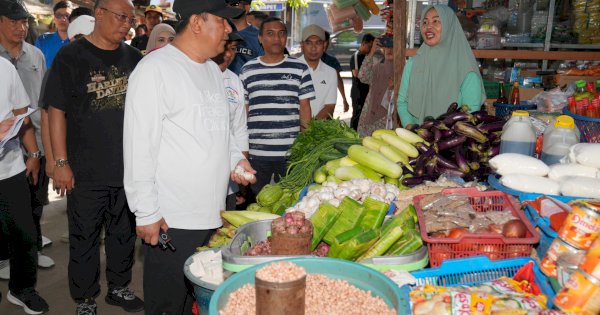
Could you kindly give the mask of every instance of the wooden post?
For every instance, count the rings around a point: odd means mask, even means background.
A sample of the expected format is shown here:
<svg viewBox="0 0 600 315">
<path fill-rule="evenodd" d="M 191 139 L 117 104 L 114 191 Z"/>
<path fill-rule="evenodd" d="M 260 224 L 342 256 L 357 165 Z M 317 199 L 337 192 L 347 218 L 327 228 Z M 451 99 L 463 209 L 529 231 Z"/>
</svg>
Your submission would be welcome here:
<svg viewBox="0 0 600 315">
<path fill-rule="evenodd" d="M 393 12 L 394 16 L 393 20 L 394 36 L 394 90 L 397 92 L 399 88 L 404 67 L 406 59 L 407 40 L 407 17 L 408 13 L 406 0 L 395 0 L 393 4 Z"/>
</svg>

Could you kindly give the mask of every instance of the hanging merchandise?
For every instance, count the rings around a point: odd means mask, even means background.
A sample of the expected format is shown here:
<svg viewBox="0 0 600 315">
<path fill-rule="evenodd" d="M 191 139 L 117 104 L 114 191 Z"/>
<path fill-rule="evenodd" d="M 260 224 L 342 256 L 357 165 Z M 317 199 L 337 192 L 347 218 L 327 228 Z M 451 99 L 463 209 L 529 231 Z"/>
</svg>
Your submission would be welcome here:
<svg viewBox="0 0 600 315">
<path fill-rule="evenodd" d="M 578 35 L 578 40 L 580 44 L 600 44 L 600 0 L 573 0 L 572 4 L 574 21 L 573 28 L 573 32 Z"/>
</svg>

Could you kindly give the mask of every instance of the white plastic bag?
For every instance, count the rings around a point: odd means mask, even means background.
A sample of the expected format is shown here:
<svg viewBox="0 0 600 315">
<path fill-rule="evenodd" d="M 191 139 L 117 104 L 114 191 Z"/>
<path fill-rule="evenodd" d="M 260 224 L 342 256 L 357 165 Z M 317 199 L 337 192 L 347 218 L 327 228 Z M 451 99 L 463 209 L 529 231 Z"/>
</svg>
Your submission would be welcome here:
<svg viewBox="0 0 600 315">
<path fill-rule="evenodd" d="M 533 157 L 521 154 L 513 153 L 502 153 L 490 159 L 489 164 L 495 171 L 497 173 L 501 175 L 520 174 L 538 176 L 546 176 L 549 171 L 549 167 L 541 161 Z"/>
<path fill-rule="evenodd" d="M 525 192 L 534 193 L 544 194 L 549 195 L 558 195 L 560 192 L 560 185 L 556 182 L 550 179 L 545 177 L 528 175 L 516 174 L 509 174 L 500 178 L 500 181 L 503 185 L 513 189 Z"/>
<path fill-rule="evenodd" d="M 548 174 L 548 178 L 556 181 L 560 181 L 562 177 L 569 176 L 577 176 L 597 178 L 599 174 L 598 169 L 592 167 L 574 163 L 567 164 L 555 164 L 550 166 L 550 170 Z"/>
<path fill-rule="evenodd" d="M 593 198 L 600 198 L 600 179 L 596 178 L 585 177 L 579 176 L 570 176 L 562 178 L 560 185 L 561 194 L 567 196 L 571 196 Z"/>
<path fill-rule="evenodd" d="M 572 163 L 578 163 L 587 166 L 598 168 L 600 168 L 600 144 L 596 143 L 579 143 L 571 146 L 569 156 L 569 161 Z"/>
</svg>

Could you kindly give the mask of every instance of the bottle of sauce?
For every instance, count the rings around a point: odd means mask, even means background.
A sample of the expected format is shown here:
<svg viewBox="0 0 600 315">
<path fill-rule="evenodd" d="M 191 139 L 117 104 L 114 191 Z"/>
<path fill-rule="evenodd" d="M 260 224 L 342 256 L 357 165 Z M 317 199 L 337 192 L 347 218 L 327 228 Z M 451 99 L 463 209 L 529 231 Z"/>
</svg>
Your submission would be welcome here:
<svg viewBox="0 0 600 315">
<path fill-rule="evenodd" d="M 500 153 L 516 153 L 533 156 L 535 151 L 536 138 L 536 133 L 529 117 L 529 112 L 522 110 L 514 110 L 511 117 L 504 126 L 501 138 Z"/>
<path fill-rule="evenodd" d="M 560 160 L 569 153 L 569 149 L 571 146 L 580 142 L 580 132 L 575 126 L 574 119 L 571 117 L 566 115 L 562 115 L 557 117 L 553 125 L 551 123 L 544 133 L 541 159 L 545 164 L 550 165 L 560 163 Z"/>
<path fill-rule="evenodd" d="M 496 103 L 501 104 L 508 104 L 508 100 L 506 96 L 506 92 L 504 87 L 504 83 L 505 82 L 501 81 L 499 83 L 499 96 L 497 100 L 496 99 Z"/>
<path fill-rule="evenodd" d="M 518 82 L 514 82 L 514 83 L 511 94 L 510 103 L 510 104 L 515 105 L 519 105 L 520 103 L 519 85 Z"/>
</svg>

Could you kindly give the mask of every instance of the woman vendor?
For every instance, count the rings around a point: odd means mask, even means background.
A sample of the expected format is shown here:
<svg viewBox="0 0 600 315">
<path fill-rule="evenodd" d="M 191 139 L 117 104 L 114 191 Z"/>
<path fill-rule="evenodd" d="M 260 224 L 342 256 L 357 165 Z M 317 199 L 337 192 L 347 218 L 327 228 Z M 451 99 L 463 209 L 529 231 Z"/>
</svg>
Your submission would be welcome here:
<svg viewBox="0 0 600 315">
<path fill-rule="evenodd" d="M 460 105 L 468 105 L 470 111 L 477 111 L 486 98 L 482 80 L 476 61 L 457 17 L 452 9 L 444 5 L 434 5 L 424 9 L 421 19 L 421 31 L 423 42 L 416 55 L 408 60 L 405 66 L 398 95 L 398 114 L 403 126 L 422 123 L 424 118 L 428 116 L 436 117 L 446 112 L 448 106 L 455 101 Z"/>
</svg>

